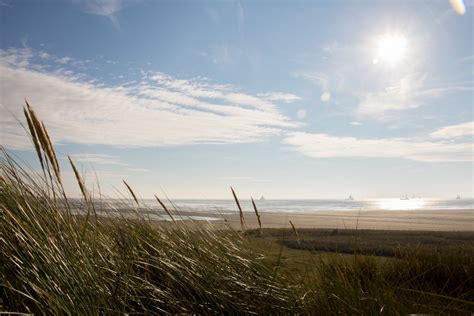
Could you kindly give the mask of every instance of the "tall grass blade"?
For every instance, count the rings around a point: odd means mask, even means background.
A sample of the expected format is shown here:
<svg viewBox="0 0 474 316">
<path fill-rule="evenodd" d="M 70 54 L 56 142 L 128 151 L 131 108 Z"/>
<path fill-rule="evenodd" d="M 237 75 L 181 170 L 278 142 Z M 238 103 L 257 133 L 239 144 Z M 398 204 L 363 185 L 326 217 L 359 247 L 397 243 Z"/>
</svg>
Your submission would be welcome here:
<svg viewBox="0 0 474 316">
<path fill-rule="evenodd" d="M 241 231 L 244 232 L 245 230 L 245 220 L 243 212 L 239 201 L 233 188 L 231 186 L 231 190 L 235 201 L 239 210 L 240 221 L 241 227 Z"/>
<path fill-rule="evenodd" d="M 125 185 L 132 196 L 138 207 L 139 204 L 139 202 L 137 198 L 137 197 L 132 189 L 129 185 L 125 180 L 122 180 L 124 184 Z"/>
<path fill-rule="evenodd" d="M 295 226 L 291 220 L 289 220 L 289 224 L 290 223 L 294 234 L 297 241 L 298 245 L 301 245 L 299 234 Z"/>
<path fill-rule="evenodd" d="M 171 213 L 163 202 L 159 199 L 157 195 L 155 194 L 154 196 L 158 202 L 168 215 L 171 219 L 173 222 L 173 223 L 177 224 L 174 218 Z"/>
<path fill-rule="evenodd" d="M 258 211 L 256 204 L 252 196 L 251 199 L 251 200 L 256 216 L 259 227 L 259 232 L 261 237 L 263 233 L 261 218 Z"/>
<path fill-rule="evenodd" d="M 43 151 L 47 157 L 51 165 L 55 175 L 57 181 L 61 184 L 61 181 L 59 165 L 57 161 L 56 155 L 53 148 L 51 141 L 44 125 L 37 117 L 33 109 L 30 105 L 27 100 L 25 100 L 26 106 L 26 110 L 28 113 L 31 120 L 32 125 L 34 128 L 34 135 L 36 135 L 37 139 L 41 145 Z M 32 135 L 33 138 L 36 137 Z"/>
<path fill-rule="evenodd" d="M 29 132 L 33 142 L 36 153 L 42 169 L 43 171 L 45 170 L 45 166 L 43 160 L 43 158 L 40 146 L 38 139 L 38 137 L 34 128 L 32 120 L 26 107 L 23 108 L 24 115 L 27 121 L 28 129 L 29 127 Z M 25 102 L 27 102 L 26 99 Z"/>
<path fill-rule="evenodd" d="M 86 188 L 84 182 L 77 169 L 73 161 L 69 155 L 68 159 L 72 168 L 77 182 L 80 188 L 82 194 L 84 198 L 85 204 L 87 208 L 87 212 L 85 222 L 84 222 L 81 234 L 81 239 L 83 239 L 85 234 L 86 229 L 89 222 L 90 217 L 90 213 L 92 202 L 91 204 L 88 200 L 88 196 Z"/>
</svg>

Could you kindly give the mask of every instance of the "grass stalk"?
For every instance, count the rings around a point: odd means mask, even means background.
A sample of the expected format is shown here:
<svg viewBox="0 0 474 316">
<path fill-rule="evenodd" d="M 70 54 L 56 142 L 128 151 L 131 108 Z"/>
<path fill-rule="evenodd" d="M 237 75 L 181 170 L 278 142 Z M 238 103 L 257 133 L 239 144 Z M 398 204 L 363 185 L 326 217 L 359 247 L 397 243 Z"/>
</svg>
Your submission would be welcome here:
<svg viewBox="0 0 474 316">
<path fill-rule="evenodd" d="M 245 227 L 246 225 L 244 216 L 241 205 L 233 188 L 231 186 L 231 191 L 233 195 L 233 197 L 236 203 L 239 210 L 239 214 L 241 227 L 241 231 L 243 232 L 245 231 Z"/>
<path fill-rule="evenodd" d="M 257 208 L 256 204 L 253 198 L 254 197 L 251 197 L 251 201 L 254 209 L 259 227 L 259 233 L 261 237 L 263 234 L 262 224 L 260 215 Z"/>
</svg>

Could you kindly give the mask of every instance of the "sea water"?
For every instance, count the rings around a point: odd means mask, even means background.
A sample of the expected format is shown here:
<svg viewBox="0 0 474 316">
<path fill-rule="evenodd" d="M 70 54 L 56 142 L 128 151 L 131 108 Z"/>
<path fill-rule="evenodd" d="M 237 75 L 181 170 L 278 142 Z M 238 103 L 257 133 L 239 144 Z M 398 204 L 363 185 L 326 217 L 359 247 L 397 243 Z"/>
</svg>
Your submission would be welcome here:
<svg viewBox="0 0 474 316">
<path fill-rule="evenodd" d="M 346 211 L 369 210 L 446 210 L 463 209 L 465 210 L 474 209 L 474 199 L 439 199 L 417 198 L 410 199 L 390 198 L 382 198 L 378 199 L 351 200 L 339 199 L 283 200 L 260 199 L 254 200 L 260 212 L 309 213 L 323 211 Z M 223 214 L 237 212 L 238 208 L 234 200 L 221 200 L 213 199 L 209 200 L 199 199 L 180 199 L 171 201 L 163 201 L 172 208 L 176 207 L 179 211 L 206 212 L 218 212 Z M 250 200 L 239 200 L 244 211 L 254 211 Z M 159 208 L 158 203 L 154 200 L 145 200 L 144 202 L 152 208 Z"/>
</svg>

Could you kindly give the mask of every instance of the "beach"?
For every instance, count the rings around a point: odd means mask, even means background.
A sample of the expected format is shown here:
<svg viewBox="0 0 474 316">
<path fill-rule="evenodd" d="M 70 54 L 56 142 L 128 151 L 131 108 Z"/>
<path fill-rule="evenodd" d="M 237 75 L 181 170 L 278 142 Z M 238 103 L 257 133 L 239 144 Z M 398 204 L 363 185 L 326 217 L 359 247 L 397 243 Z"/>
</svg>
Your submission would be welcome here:
<svg viewBox="0 0 474 316">
<path fill-rule="evenodd" d="M 414 210 L 366 211 L 320 211 L 309 214 L 307 213 L 281 213 L 270 212 L 260 213 L 263 228 L 279 228 L 290 227 L 289 220 L 298 228 L 320 228 L 343 229 L 367 229 L 390 230 L 436 231 L 474 231 L 474 209 L 451 209 L 449 210 Z M 240 217 L 238 212 L 222 214 L 206 212 L 206 217 L 215 217 L 217 220 L 212 220 L 212 224 L 219 227 L 220 226 L 228 225 L 234 229 L 240 229 Z M 250 229 L 259 227 L 254 213 L 250 212 L 244 212 L 245 226 Z M 202 215 L 202 213 L 193 213 L 197 216 Z M 218 219 L 225 218 L 225 220 Z"/>
</svg>

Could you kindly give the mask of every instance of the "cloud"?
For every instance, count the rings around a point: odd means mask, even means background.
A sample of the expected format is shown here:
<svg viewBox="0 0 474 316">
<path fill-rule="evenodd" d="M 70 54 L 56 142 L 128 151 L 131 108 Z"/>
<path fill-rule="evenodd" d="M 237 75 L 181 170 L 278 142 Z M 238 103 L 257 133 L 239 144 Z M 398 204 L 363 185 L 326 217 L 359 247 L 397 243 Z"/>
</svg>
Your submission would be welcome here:
<svg viewBox="0 0 474 316">
<path fill-rule="evenodd" d="M 123 166 L 127 166 L 128 164 L 122 162 L 119 157 L 105 154 L 91 154 L 86 153 L 82 154 L 77 154 L 71 155 L 71 157 L 75 162 L 90 163 L 94 165 L 98 164 L 113 165 Z"/>
<path fill-rule="evenodd" d="M 276 111 L 276 106 L 272 101 L 282 101 L 286 103 L 299 99 L 299 97 L 288 93 L 274 92 L 262 93 L 256 96 L 239 92 L 229 85 L 215 85 L 209 84 L 202 78 L 197 78 L 197 80 L 178 80 L 161 72 L 157 72 L 150 76 L 158 85 L 165 88 L 161 90 L 157 90 L 155 86 L 149 91 L 146 86 L 140 93 L 150 96 L 164 96 L 164 90 L 168 91 L 167 97 L 181 98 L 180 101 L 189 105 L 193 104 L 196 105 L 197 98 L 218 100 L 232 105 L 236 104 L 242 107 L 270 111 Z M 269 100 L 269 96 L 273 96 L 273 100 Z"/>
<path fill-rule="evenodd" d="M 357 126 L 361 126 L 362 124 L 362 123 L 355 121 L 351 122 L 350 121 L 350 125 Z"/>
<path fill-rule="evenodd" d="M 21 48 L 13 49 L 15 48 L 10 48 L 6 50 L 0 50 L 0 59 L 1 63 L 9 65 L 14 65 L 17 67 L 26 67 L 30 66 L 30 61 L 33 57 L 33 53 L 30 48 Z"/>
<path fill-rule="evenodd" d="M 45 52 L 40 52 L 39 55 L 40 58 L 43 59 L 49 59 L 51 57 L 50 54 L 49 54 Z"/>
<path fill-rule="evenodd" d="M 338 63 L 329 65 L 320 66 L 322 68 L 329 69 L 326 71 L 317 70 L 313 71 L 307 71 L 297 72 L 292 75 L 296 78 L 301 78 L 308 81 L 313 84 L 319 87 L 322 92 L 337 91 L 342 91 L 344 86 L 346 82 L 346 78 L 348 74 L 346 70 Z"/>
<path fill-rule="evenodd" d="M 460 124 L 448 126 L 442 128 L 430 134 L 433 138 L 445 139 L 449 139 L 462 137 L 465 136 L 474 136 L 474 121 L 470 121 L 472 122 L 468 122 Z"/>
<path fill-rule="evenodd" d="M 362 95 L 361 100 L 356 110 L 357 114 L 371 116 L 377 118 L 382 118 L 388 113 L 386 112 L 407 110 L 417 108 L 421 106 L 429 104 L 429 101 L 435 98 L 438 98 L 447 93 L 454 92 L 469 92 L 474 90 L 471 86 L 456 85 L 428 87 L 425 83 L 425 78 L 421 76 L 411 75 L 400 79 L 396 85 L 390 86 L 381 91 L 375 92 L 370 92 Z"/>
<path fill-rule="evenodd" d="M 120 28 L 116 14 L 120 11 L 138 1 L 136 0 L 84 0 L 80 1 L 76 0 L 74 1 L 79 3 L 83 6 L 84 10 L 88 13 L 105 17 L 109 19 L 113 23 L 116 28 Z"/>
<path fill-rule="evenodd" d="M 261 93 L 257 95 L 257 96 L 270 101 L 281 101 L 287 103 L 291 103 L 302 99 L 298 96 L 290 93 L 274 92 L 268 92 L 266 93 Z"/>
<path fill-rule="evenodd" d="M 294 74 L 294 77 L 298 78 L 302 78 L 311 82 L 321 87 L 321 90 L 324 91 L 328 90 L 329 88 L 330 79 L 329 76 L 321 72 L 305 72 L 303 73 L 298 73 Z"/>
<path fill-rule="evenodd" d="M 11 0 L 10 1 L 8 0 L 0 0 L 0 6 L 5 7 L 12 8 L 13 6 L 11 2 Z"/>
<path fill-rule="evenodd" d="M 60 64 L 64 64 L 63 65 L 71 62 L 72 60 L 73 62 L 73 58 L 67 56 L 60 58 L 56 59 L 56 62 Z M 46 53 L 41 54 L 43 55 Z"/>
<path fill-rule="evenodd" d="M 86 9 L 89 13 L 104 16 L 108 16 L 112 15 L 121 10 L 125 5 L 128 1 L 120 0 L 85 0 L 83 2 L 86 7 Z"/>
<path fill-rule="evenodd" d="M 93 80 L 85 80 L 83 76 L 69 70 L 58 71 L 39 67 L 31 61 L 35 59 L 35 54 L 27 50 L 0 51 L 0 92 L 2 96 L 0 110 L 0 142 L 8 147 L 19 148 L 31 148 L 31 143 L 15 118 L 22 120 L 22 105 L 24 98 L 28 99 L 45 123 L 53 139 L 58 143 L 98 144 L 127 147 L 148 147 L 205 143 L 239 143 L 260 141 L 268 137 L 280 134 L 282 130 L 299 126 L 281 113 L 275 103 L 266 99 L 240 91 L 234 87 L 226 85 L 210 84 L 205 78 L 196 78 L 184 81 L 162 73 L 155 73 L 142 82 L 108 86 Z"/>
<path fill-rule="evenodd" d="M 297 151 L 310 157 L 320 158 L 339 157 L 385 158 L 401 158 L 427 162 L 469 162 L 474 160 L 472 152 L 473 144 L 469 143 L 457 143 L 457 144 L 441 142 L 419 141 L 411 139 L 386 138 L 376 139 L 365 139 L 350 137 L 333 136 L 325 134 L 314 134 L 298 132 L 294 132 L 289 134 L 283 141 L 284 144 L 288 145 Z"/>
</svg>

